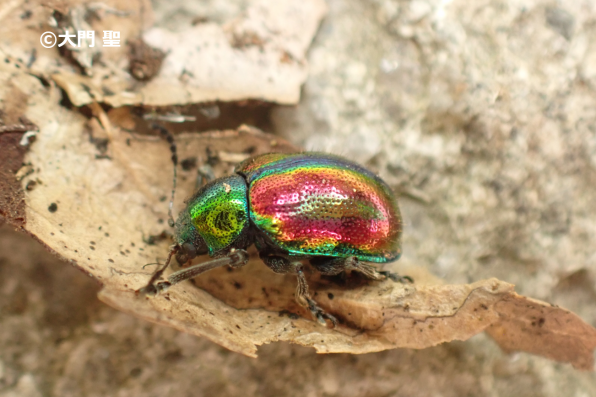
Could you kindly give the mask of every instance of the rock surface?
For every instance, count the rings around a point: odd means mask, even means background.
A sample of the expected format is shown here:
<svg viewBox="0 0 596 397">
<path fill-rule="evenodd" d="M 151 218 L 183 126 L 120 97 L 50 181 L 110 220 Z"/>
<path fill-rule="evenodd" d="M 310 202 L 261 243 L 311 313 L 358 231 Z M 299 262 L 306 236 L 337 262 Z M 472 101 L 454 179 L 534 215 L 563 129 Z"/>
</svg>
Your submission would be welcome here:
<svg viewBox="0 0 596 397">
<path fill-rule="evenodd" d="M 465 283 L 493 276 L 515 284 L 517 292 L 564 306 L 595 327 L 596 229 L 596 129 L 596 6 L 590 1 L 559 3 L 548 1 L 384 1 L 328 0 L 329 11 L 309 52 L 310 72 L 299 106 L 273 110 L 274 131 L 299 145 L 346 155 L 377 170 L 402 196 L 400 201 L 406 224 L 402 264 L 422 266 L 451 283 Z M 420 351 L 396 350 L 364 355 L 316 355 L 311 349 L 279 343 L 260 348 L 258 360 L 240 356 L 202 339 L 142 321 L 108 308 L 95 298 L 100 287 L 84 274 L 48 255 L 38 244 L 3 227 L 0 238 L 0 396 L 24 396 L 291 395 L 533 396 L 596 395 L 596 376 L 536 356 L 504 353 L 483 333 L 466 342 L 455 342 Z M 245 6 L 243 1 L 213 7 L 216 20 L 224 20 Z M 189 13 L 168 8 L 169 15 L 185 20 Z M 164 18 L 156 6 L 156 19 Z"/>
</svg>

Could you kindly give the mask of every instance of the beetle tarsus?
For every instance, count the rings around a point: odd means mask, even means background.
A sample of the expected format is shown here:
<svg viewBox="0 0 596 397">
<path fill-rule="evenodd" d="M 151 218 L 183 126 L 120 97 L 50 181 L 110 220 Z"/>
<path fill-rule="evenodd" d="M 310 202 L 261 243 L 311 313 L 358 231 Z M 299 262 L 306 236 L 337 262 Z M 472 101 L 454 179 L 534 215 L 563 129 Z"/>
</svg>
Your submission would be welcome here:
<svg viewBox="0 0 596 397">
<path fill-rule="evenodd" d="M 308 308 L 311 312 L 314 318 L 316 318 L 319 324 L 328 327 L 327 319 L 331 322 L 332 326 L 331 328 L 335 328 L 337 325 L 337 320 L 334 316 L 327 313 L 321 308 L 318 306 L 314 300 L 310 298 L 305 298 L 308 305 Z"/>
<path fill-rule="evenodd" d="M 172 285 L 169 281 L 163 281 L 156 284 L 155 287 L 158 293 L 164 292 L 166 290 Z"/>
<path fill-rule="evenodd" d="M 150 284 L 146 286 L 135 291 L 137 295 L 150 296 L 154 296 L 157 294 L 157 290 L 155 286 L 156 285 Z"/>
<path fill-rule="evenodd" d="M 154 284 L 150 284 L 138 290 L 137 293 L 147 296 L 151 296 L 152 297 L 158 295 L 158 294 L 163 292 L 168 289 L 171 285 L 172 284 L 168 281 L 164 281 Z"/>
<path fill-rule="evenodd" d="M 311 259 L 311 264 L 323 274 L 332 276 L 341 274 L 347 270 L 357 271 L 369 279 L 379 281 L 390 279 L 395 282 L 406 283 L 412 283 L 415 281 L 409 276 L 403 276 L 387 271 L 379 271 L 371 264 L 359 260 L 355 257 L 348 257 L 346 258 L 317 258 Z"/>
<path fill-rule="evenodd" d="M 409 276 L 401 276 L 395 273 L 394 273 L 387 271 L 379 271 L 379 273 L 387 278 L 393 280 L 391 281 L 398 282 L 404 284 L 408 283 L 413 284 L 414 282 L 413 278 Z"/>
</svg>

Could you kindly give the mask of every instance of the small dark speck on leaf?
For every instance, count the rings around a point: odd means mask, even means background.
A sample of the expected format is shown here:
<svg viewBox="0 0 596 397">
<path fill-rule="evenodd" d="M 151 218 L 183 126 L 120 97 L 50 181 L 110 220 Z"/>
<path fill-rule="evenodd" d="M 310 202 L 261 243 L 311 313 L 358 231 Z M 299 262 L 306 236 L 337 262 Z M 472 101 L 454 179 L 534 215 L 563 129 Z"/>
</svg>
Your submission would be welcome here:
<svg viewBox="0 0 596 397">
<path fill-rule="evenodd" d="M 51 203 L 48 208 L 49 212 L 53 213 L 57 211 L 58 207 L 56 203 Z"/>
<path fill-rule="evenodd" d="M 142 371 L 142 369 L 138 367 L 134 368 L 130 371 L 130 376 L 134 378 L 135 378 L 141 375 Z"/>
<path fill-rule="evenodd" d="M 334 295 L 332 293 L 328 293 L 328 297 L 330 300 L 334 299 Z"/>
<path fill-rule="evenodd" d="M 279 316 L 281 317 L 285 315 L 286 316 L 293 320 L 296 320 L 300 318 L 297 314 L 290 312 L 286 310 L 283 310 L 279 312 Z"/>
<path fill-rule="evenodd" d="M 181 166 L 184 171 L 188 171 L 196 167 L 197 165 L 197 158 L 195 157 L 189 157 L 191 158 L 184 159 L 180 162 Z"/>
<path fill-rule="evenodd" d="M 26 185 L 26 190 L 28 191 L 32 191 L 35 187 L 37 184 L 37 182 L 33 180 L 29 181 L 28 181 Z"/>
</svg>

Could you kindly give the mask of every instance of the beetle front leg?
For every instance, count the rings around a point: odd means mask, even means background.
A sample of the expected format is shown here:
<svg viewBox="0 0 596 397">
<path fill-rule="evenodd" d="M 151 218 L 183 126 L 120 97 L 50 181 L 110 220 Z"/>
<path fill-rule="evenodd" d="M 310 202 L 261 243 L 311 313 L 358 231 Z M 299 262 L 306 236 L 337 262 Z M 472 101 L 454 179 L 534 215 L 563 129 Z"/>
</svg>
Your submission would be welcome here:
<svg viewBox="0 0 596 397">
<path fill-rule="evenodd" d="M 261 253 L 260 256 L 264 263 L 276 273 L 287 274 L 287 273 L 296 274 L 298 282 L 295 295 L 296 302 L 303 307 L 308 309 L 316 320 L 323 326 L 327 326 L 327 320 L 329 320 L 333 327 L 337 326 L 337 319 L 333 316 L 325 312 L 310 296 L 308 284 L 304 275 L 302 262 L 291 262 L 286 258 L 279 256 L 269 256 L 266 254 Z"/>
<path fill-rule="evenodd" d="M 239 249 L 233 249 L 226 256 L 201 263 L 179 270 L 173 273 L 168 277 L 167 281 L 163 281 L 156 283 L 157 277 L 153 276 L 148 284 L 144 287 L 136 291 L 138 293 L 151 296 L 154 296 L 174 285 L 181 282 L 195 277 L 205 272 L 221 266 L 229 265 L 235 267 L 240 267 L 245 265 L 248 261 L 248 254 L 245 250 Z M 165 265 L 163 269 L 162 273 L 165 269 Z"/>
</svg>

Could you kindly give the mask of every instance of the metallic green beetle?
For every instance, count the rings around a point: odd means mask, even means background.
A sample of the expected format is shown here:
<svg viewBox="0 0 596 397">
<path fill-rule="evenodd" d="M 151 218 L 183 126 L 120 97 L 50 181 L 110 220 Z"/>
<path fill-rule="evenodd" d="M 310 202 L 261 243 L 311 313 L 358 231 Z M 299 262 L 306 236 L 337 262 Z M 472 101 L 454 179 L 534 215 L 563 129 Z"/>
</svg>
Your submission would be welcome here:
<svg viewBox="0 0 596 397">
<path fill-rule="evenodd" d="M 153 294 L 213 268 L 225 265 L 242 266 L 249 260 L 245 250 L 254 243 L 264 263 L 277 273 L 294 273 L 298 276 L 297 302 L 310 310 L 314 317 L 324 325 L 328 319 L 335 327 L 337 320 L 318 306 L 310 296 L 300 260 L 306 259 L 323 274 L 335 275 L 347 270 L 355 270 L 374 280 L 382 280 L 389 277 L 397 281 L 413 281 L 408 276 L 402 277 L 375 269 L 369 262 L 383 263 L 397 260 L 401 253 L 400 239 L 402 230 L 401 217 L 395 197 L 384 181 L 366 169 L 346 159 L 328 154 L 313 153 L 273 154 L 262 155 L 246 161 L 237 166 L 233 175 L 217 179 L 207 184 L 191 197 L 175 223 L 175 241 L 165 266 L 156 273 L 141 293 Z M 174 254 L 180 264 L 189 262 L 198 255 L 207 253 L 216 259 L 183 269 L 170 275 L 167 281 L 157 282 Z"/>
</svg>

